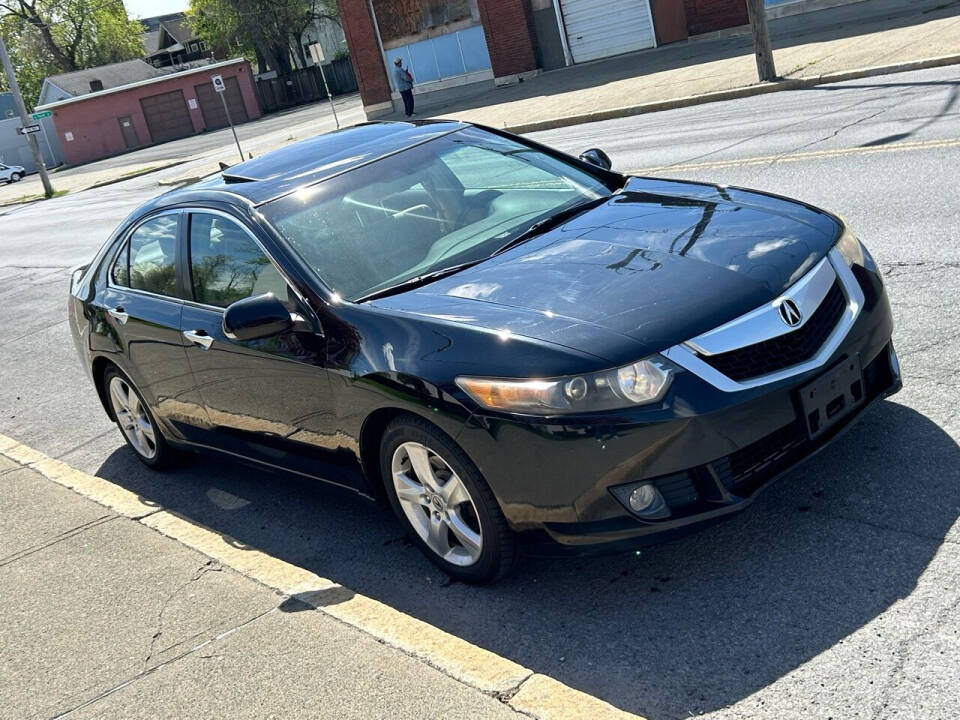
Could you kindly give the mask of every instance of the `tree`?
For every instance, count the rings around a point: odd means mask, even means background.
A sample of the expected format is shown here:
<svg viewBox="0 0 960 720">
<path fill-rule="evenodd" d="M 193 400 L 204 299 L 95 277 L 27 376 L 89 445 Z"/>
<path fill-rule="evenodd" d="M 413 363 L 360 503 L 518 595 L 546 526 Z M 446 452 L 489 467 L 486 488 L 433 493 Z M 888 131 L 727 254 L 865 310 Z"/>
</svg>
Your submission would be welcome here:
<svg viewBox="0 0 960 720">
<path fill-rule="evenodd" d="M 251 59 L 256 59 L 260 71 L 273 70 L 282 78 L 292 71 L 291 52 L 301 65 L 305 64 L 300 38 L 305 30 L 315 21 L 340 21 L 335 0 L 192 0 L 188 13 L 195 31 L 210 47 L 236 47 Z"/>
<path fill-rule="evenodd" d="M 0 30 L 4 35 L 25 96 L 29 98 L 37 98 L 43 78 L 47 76 L 141 57 L 143 53 L 142 39 L 143 27 L 138 20 L 129 20 L 121 0 L 0 0 Z"/>
</svg>

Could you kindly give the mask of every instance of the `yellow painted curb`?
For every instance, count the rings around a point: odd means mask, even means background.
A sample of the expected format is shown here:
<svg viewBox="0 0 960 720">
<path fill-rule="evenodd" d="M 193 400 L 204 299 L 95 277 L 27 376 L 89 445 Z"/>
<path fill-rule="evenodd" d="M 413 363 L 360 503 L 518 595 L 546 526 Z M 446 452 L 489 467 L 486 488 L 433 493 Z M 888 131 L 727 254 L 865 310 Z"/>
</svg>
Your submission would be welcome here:
<svg viewBox="0 0 960 720">
<path fill-rule="evenodd" d="M 575 690 L 547 676 L 536 674 L 523 683 L 516 695 L 507 703 L 515 710 L 529 714 L 540 720 L 644 720 L 638 716 L 622 711 L 607 703 L 583 692 Z"/>
<path fill-rule="evenodd" d="M 326 578 L 270 555 L 152 503 L 104 479 L 84 473 L 0 433 L 0 454 L 39 474 L 191 548 L 252 579 L 306 604 L 428 664 L 449 676 L 480 691 L 500 697 L 514 710 L 542 720 L 574 719 L 605 720 L 623 720 L 638 717 L 621 711 L 602 701 L 529 669 L 371 598 L 356 593 Z"/>
<path fill-rule="evenodd" d="M 136 494 L 99 477 L 90 475 L 75 469 L 63 462 L 53 459 L 6 436 L 0 434 L 0 454 L 26 467 L 33 468 L 48 479 L 72 490 L 79 494 L 107 507 L 120 515 L 134 519 L 142 518 L 157 511 L 159 506 L 143 499 Z"/>
<path fill-rule="evenodd" d="M 143 524 L 200 552 L 263 584 L 292 596 L 332 588 L 335 583 L 299 567 L 286 562 L 169 511 L 160 511 L 141 520 Z"/>
<path fill-rule="evenodd" d="M 516 663 L 385 605 L 377 601 L 358 594 L 338 603 L 319 607 L 321 611 L 365 632 L 386 643 L 418 658 L 458 680 L 487 693 L 505 693 L 515 688 L 532 675 L 532 671 Z"/>
<path fill-rule="evenodd" d="M 143 519 L 142 523 L 234 569 L 242 574 L 303 602 L 390 645 L 418 658 L 449 675 L 478 689 L 489 693 L 505 692 L 518 686 L 532 671 L 370 598 L 357 594 L 330 580 L 262 552 L 173 513 L 161 511 Z"/>
</svg>

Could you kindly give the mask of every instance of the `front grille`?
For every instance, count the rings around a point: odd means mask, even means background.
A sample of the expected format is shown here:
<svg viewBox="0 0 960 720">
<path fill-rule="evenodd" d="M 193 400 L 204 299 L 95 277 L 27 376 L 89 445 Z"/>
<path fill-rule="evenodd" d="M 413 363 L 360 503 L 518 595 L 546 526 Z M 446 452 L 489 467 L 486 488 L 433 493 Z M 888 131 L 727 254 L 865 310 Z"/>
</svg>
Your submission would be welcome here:
<svg viewBox="0 0 960 720">
<path fill-rule="evenodd" d="M 725 353 L 709 356 L 703 355 L 699 358 L 736 382 L 769 374 L 807 361 L 817 353 L 841 318 L 847 303 L 840 283 L 836 280 L 818 308 L 803 326 L 794 331 L 778 337 Z"/>
<path fill-rule="evenodd" d="M 748 482 L 758 475 L 769 476 L 769 471 L 773 470 L 791 455 L 792 451 L 805 445 L 807 441 L 807 434 L 802 422 L 796 421 L 735 452 L 716 461 L 712 465 L 717 476 L 729 491 Z"/>
</svg>

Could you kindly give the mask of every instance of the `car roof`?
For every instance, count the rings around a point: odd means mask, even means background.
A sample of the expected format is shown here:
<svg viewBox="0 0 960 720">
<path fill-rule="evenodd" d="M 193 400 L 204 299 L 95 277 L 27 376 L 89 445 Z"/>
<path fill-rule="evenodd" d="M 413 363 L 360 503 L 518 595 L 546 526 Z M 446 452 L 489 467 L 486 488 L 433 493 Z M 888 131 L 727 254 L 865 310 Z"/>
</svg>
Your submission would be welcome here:
<svg viewBox="0 0 960 720">
<path fill-rule="evenodd" d="M 162 196 L 150 204 L 149 210 L 190 201 L 215 200 L 229 200 L 229 195 L 247 205 L 258 205 L 384 157 L 467 127 L 466 123 L 441 120 L 425 120 L 412 122 L 368 122 L 303 140 L 230 167 L 215 175 Z"/>
</svg>

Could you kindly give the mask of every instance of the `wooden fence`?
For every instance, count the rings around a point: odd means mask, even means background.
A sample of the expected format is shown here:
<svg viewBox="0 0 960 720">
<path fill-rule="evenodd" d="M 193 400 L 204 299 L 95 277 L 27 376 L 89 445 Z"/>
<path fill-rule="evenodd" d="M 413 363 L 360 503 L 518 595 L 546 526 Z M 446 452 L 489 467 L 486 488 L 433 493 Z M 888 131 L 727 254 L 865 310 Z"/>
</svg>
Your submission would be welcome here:
<svg viewBox="0 0 960 720">
<path fill-rule="evenodd" d="M 255 82 L 262 112 L 266 114 L 280 110 L 325 99 L 326 95 L 320 71 L 316 65 L 307 68 L 296 70 L 286 78 L 259 79 Z M 331 95 L 336 96 L 352 93 L 359 90 L 350 58 L 341 58 L 323 66 Z"/>
</svg>

